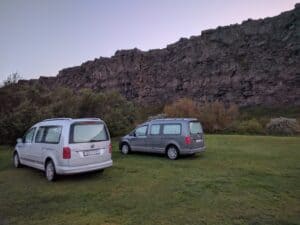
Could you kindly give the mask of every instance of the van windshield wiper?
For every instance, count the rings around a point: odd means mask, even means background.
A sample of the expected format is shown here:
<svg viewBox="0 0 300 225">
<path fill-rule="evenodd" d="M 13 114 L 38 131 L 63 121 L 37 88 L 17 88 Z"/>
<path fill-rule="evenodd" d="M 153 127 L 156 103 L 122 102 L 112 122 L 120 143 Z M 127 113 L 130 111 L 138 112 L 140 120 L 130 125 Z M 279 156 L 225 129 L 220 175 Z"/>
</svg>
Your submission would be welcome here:
<svg viewBox="0 0 300 225">
<path fill-rule="evenodd" d="M 100 140 L 91 140 L 88 142 L 98 142 L 102 140 Z"/>
</svg>

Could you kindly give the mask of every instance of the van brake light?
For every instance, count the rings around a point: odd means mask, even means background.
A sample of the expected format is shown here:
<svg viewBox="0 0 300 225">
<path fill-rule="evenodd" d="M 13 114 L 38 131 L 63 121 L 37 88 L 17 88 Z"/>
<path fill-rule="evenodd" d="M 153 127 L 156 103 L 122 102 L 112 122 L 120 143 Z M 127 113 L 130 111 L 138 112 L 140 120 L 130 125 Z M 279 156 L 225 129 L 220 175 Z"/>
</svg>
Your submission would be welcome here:
<svg viewBox="0 0 300 225">
<path fill-rule="evenodd" d="M 109 153 L 112 154 L 112 144 L 110 142 L 109 147 Z"/>
<path fill-rule="evenodd" d="M 70 159 L 71 157 L 71 151 L 70 147 L 63 147 L 63 159 Z"/>
<path fill-rule="evenodd" d="M 186 136 L 185 139 L 185 144 L 189 144 L 187 145 L 191 144 L 191 137 L 190 136 Z"/>
</svg>

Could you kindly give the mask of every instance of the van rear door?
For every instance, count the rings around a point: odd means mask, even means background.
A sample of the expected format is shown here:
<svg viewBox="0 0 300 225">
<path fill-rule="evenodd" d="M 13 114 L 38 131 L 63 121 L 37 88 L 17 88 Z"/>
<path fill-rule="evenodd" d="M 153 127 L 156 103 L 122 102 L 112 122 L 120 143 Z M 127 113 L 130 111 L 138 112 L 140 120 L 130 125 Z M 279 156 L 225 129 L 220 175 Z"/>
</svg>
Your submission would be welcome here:
<svg viewBox="0 0 300 225">
<path fill-rule="evenodd" d="M 111 144 L 108 130 L 106 126 L 103 122 L 99 121 L 79 121 L 81 122 L 76 122 L 70 125 L 69 144 L 70 149 L 66 149 L 71 152 L 71 155 L 69 161 L 70 166 L 82 166 L 92 164 L 99 163 L 107 161 L 111 159 L 110 144 Z"/>
<path fill-rule="evenodd" d="M 204 147 L 203 129 L 202 128 L 201 123 L 198 121 L 190 121 L 189 123 L 189 127 L 191 138 L 191 147 L 192 149 Z"/>
</svg>

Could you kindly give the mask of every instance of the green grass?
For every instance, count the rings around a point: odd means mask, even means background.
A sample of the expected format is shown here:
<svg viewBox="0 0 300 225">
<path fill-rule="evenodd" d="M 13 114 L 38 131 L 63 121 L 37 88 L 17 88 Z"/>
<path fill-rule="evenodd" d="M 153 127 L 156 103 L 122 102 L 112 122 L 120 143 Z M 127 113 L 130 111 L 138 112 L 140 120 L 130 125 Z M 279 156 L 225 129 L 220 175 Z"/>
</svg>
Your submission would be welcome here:
<svg viewBox="0 0 300 225">
<path fill-rule="evenodd" d="M 232 224 L 247 224 L 256 225 L 277 224 L 283 225 L 300 223 L 300 137 L 281 137 L 222 135 L 206 135 L 207 152 L 191 157 L 185 157 L 175 161 L 171 161 L 160 155 L 134 154 L 123 156 L 117 151 L 117 145 L 115 141 L 113 154 L 114 166 L 103 173 L 94 173 L 61 177 L 57 182 L 51 183 L 47 182 L 42 172 L 24 167 L 20 169 L 13 168 L 11 164 L 11 148 L 2 146 L 0 150 L 0 224 L 94 224 L 136 224 L 141 225 L 156 224 L 217 224 L 221 225 Z"/>
</svg>

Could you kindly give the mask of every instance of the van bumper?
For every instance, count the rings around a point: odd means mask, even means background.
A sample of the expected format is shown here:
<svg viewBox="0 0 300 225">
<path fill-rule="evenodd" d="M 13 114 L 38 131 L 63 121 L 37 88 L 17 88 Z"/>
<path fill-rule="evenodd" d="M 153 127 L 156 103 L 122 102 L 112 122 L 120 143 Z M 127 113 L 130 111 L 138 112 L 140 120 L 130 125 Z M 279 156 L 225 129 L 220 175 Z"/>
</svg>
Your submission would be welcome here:
<svg viewBox="0 0 300 225">
<path fill-rule="evenodd" d="M 181 149 L 180 154 L 184 155 L 185 154 L 192 154 L 196 153 L 203 152 L 207 149 L 206 148 L 204 145 L 203 147 L 191 149 Z"/>
<path fill-rule="evenodd" d="M 113 161 L 111 160 L 101 163 L 94 164 L 81 166 L 72 167 L 70 166 L 57 166 L 56 169 L 56 173 L 59 174 L 63 175 L 64 174 L 71 174 L 82 173 L 91 171 L 100 170 L 105 168 L 110 167 L 113 165 Z"/>
</svg>

